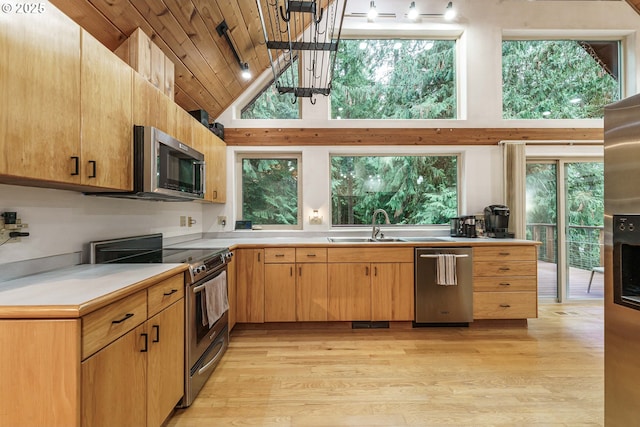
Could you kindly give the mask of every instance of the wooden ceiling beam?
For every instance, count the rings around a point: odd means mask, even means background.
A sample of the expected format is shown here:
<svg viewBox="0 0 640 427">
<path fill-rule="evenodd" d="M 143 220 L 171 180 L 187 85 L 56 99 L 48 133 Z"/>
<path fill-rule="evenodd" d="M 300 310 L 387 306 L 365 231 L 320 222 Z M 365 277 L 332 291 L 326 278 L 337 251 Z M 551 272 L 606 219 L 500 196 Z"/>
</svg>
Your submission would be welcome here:
<svg viewBox="0 0 640 427">
<path fill-rule="evenodd" d="M 225 128 L 225 142 L 231 146 L 323 146 L 346 145 L 366 146 L 422 145 L 495 145 L 502 141 L 511 140 L 534 141 L 603 141 L 603 128 L 414 128 L 408 129 L 386 128 L 248 128 Z"/>
</svg>

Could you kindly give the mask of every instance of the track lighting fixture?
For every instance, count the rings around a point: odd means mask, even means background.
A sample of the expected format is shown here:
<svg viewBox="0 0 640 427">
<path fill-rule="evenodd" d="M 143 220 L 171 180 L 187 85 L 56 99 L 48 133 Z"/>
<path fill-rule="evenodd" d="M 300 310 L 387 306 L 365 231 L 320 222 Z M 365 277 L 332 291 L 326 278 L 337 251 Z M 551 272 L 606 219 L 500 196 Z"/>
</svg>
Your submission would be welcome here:
<svg viewBox="0 0 640 427">
<path fill-rule="evenodd" d="M 224 19 L 216 28 L 219 36 L 223 36 L 227 41 L 240 67 L 241 71 L 241 76 L 246 80 L 251 79 L 251 73 L 249 69 L 249 65 L 241 59 L 237 50 L 229 34 L 229 28 Z"/>
</svg>

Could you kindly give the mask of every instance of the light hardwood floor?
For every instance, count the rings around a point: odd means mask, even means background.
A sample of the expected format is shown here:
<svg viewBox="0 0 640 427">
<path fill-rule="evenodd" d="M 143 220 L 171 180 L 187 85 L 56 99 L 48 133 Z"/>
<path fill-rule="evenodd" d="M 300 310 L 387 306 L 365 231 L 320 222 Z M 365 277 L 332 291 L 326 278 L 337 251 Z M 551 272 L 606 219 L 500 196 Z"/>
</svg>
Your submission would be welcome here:
<svg viewBox="0 0 640 427">
<path fill-rule="evenodd" d="M 437 328 L 352 330 L 347 328 L 318 329 L 258 330 L 238 327 L 232 334 L 231 344 L 223 360 L 190 408 L 177 411 L 166 425 L 172 427 L 203 426 L 473 426 L 603 426 L 603 301 L 581 301 L 567 304 L 541 303 L 540 318 L 529 320 L 528 327 L 485 325 L 464 328 Z"/>
</svg>

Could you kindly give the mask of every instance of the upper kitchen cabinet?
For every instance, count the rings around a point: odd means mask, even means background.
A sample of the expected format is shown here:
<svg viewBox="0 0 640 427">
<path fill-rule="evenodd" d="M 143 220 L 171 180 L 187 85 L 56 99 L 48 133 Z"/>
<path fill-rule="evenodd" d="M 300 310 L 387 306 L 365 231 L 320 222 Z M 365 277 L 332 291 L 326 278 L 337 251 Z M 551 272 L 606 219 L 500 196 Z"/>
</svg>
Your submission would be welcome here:
<svg viewBox="0 0 640 427">
<path fill-rule="evenodd" d="M 41 13 L 26 14 L 10 13 L 0 13 L 0 182 L 41 185 L 45 182 L 67 184 L 80 184 L 81 176 L 75 162 L 80 158 L 80 27 L 50 4 L 45 2 L 45 10 Z"/>
<path fill-rule="evenodd" d="M 81 64 L 81 142 L 82 152 L 81 159 L 82 183 L 90 186 L 115 190 L 131 190 L 133 182 L 133 127 L 132 110 L 133 70 L 87 32 L 82 30 Z"/>
<path fill-rule="evenodd" d="M 206 169 L 206 184 L 205 201 L 217 203 L 224 203 L 226 200 L 226 144 L 221 140 L 206 127 L 190 116 L 193 124 L 192 132 L 193 140 L 193 148 L 201 152 L 205 155 Z"/>
<path fill-rule="evenodd" d="M 0 157 L 0 182 L 58 188 L 99 191 L 132 190 L 132 69 L 70 19 L 47 2 L 40 13 L 0 13 Z"/>
</svg>

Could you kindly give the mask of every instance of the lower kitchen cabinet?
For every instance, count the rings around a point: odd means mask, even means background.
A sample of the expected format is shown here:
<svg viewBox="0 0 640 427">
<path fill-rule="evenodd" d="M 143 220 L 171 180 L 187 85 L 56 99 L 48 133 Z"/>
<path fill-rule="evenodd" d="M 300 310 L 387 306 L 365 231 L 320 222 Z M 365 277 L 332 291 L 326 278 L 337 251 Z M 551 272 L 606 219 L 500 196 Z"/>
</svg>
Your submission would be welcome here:
<svg viewBox="0 0 640 427">
<path fill-rule="evenodd" d="M 379 248 L 363 248 L 356 251 L 351 248 L 329 248 L 328 253 L 328 267 L 329 271 L 328 288 L 328 310 L 329 320 L 350 321 L 410 321 L 414 319 L 413 272 L 413 247 L 393 248 Z"/>
<path fill-rule="evenodd" d="M 355 321 L 359 320 L 366 321 L 371 320 L 371 290 L 370 267 L 370 263 L 330 263 L 328 266 L 328 319 L 338 321 Z"/>
<path fill-rule="evenodd" d="M 183 395 L 184 386 L 184 281 L 182 275 L 157 283 L 147 291 L 142 291 L 106 307 L 83 317 L 83 332 L 112 329 L 111 326 L 128 328 L 127 322 L 139 323 L 126 303 L 128 299 L 135 301 L 134 307 L 146 304 L 150 318 L 81 362 L 82 394 L 81 425 L 94 427 L 123 425 L 156 427 L 161 426 Z"/>
<path fill-rule="evenodd" d="M 143 350 L 145 346 L 144 337 L 146 326 L 142 324 L 86 360 L 81 363 L 82 393 L 81 425 L 94 427 L 119 425 L 146 426 L 147 387 L 146 378 L 147 357 Z"/>
<path fill-rule="evenodd" d="M 4 349 L 0 355 L 0 427 L 46 426 L 55 427 L 139 426 L 158 427 L 162 425 L 184 394 L 184 273 L 179 273 L 152 280 L 146 289 L 141 289 L 80 317 L 68 318 L 0 319 L 0 340 Z"/>
<path fill-rule="evenodd" d="M 236 268 L 236 322 L 241 323 L 264 323 L 265 297 L 264 258 L 264 249 L 238 249 L 235 256 Z"/>
<path fill-rule="evenodd" d="M 326 262 L 319 263 L 300 263 L 296 264 L 297 268 L 296 303 L 296 321 L 328 321 L 328 270 Z M 321 250 L 326 254 L 326 249 Z"/>
<path fill-rule="evenodd" d="M 473 262 L 474 304 L 473 315 L 474 319 L 524 319 L 537 317 L 537 250 L 535 246 L 505 246 L 479 247 L 473 248 Z"/>
<path fill-rule="evenodd" d="M 295 264 L 287 263 L 289 264 L 265 264 L 265 295 L 264 322 L 288 322 L 296 320 L 296 287 Z"/>
<path fill-rule="evenodd" d="M 372 265 L 373 273 L 371 279 L 371 299 L 372 321 L 410 321 L 414 320 L 414 263 L 377 263 Z"/>
</svg>

